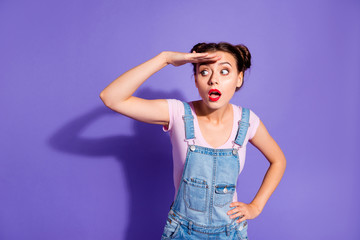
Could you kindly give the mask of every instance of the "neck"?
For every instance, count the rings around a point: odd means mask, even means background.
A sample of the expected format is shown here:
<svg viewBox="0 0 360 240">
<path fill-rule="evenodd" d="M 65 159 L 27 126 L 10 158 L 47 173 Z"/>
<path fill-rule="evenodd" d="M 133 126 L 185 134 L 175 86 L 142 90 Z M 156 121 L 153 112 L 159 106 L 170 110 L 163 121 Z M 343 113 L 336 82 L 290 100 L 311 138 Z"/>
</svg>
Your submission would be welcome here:
<svg viewBox="0 0 360 240">
<path fill-rule="evenodd" d="M 230 117 L 232 110 L 231 107 L 232 107 L 230 103 L 218 109 L 211 109 L 201 100 L 193 102 L 193 103 L 195 110 L 197 116 L 206 119 L 210 122 L 215 124 L 224 122 L 227 117 Z"/>
</svg>

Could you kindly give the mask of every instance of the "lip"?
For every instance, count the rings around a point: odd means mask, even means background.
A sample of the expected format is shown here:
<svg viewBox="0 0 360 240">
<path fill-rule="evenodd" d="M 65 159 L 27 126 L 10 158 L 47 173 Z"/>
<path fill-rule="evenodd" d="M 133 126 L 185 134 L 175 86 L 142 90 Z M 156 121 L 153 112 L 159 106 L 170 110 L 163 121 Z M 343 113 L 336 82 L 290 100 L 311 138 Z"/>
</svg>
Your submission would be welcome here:
<svg viewBox="0 0 360 240">
<path fill-rule="evenodd" d="M 211 101 L 215 102 L 219 100 L 221 96 L 221 92 L 217 89 L 210 89 L 208 93 L 208 94 L 210 101 Z M 215 92 L 219 94 L 220 95 L 216 97 L 212 97 L 210 94 L 212 93 Z"/>
</svg>

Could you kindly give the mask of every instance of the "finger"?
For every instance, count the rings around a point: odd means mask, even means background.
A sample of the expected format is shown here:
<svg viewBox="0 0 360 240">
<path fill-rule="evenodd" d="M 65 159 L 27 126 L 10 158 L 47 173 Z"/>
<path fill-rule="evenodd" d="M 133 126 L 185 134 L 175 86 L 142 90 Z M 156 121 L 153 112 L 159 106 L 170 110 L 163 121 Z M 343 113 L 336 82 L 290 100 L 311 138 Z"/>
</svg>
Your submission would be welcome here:
<svg viewBox="0 0 360 240">
<path fill-rule="evenodd" d="M 233 202 L 228 206 L 230 207 L 234 207 L 239 206 L 239 202 Z"/>
<path fill-rule="evenodd" d="M 239 217 L 240 217 L 240 218 L 244 216 L 245 214 L 241 212 L 238 212 L 238 213 L 231 215 L 230 218 L 233 219 Z"/>
<path fill-rule="evenodd" d="M 222 56 L 214 55 L 215 56 L 211 56 L 207 55 L 209 56 L 200 57 L 199 60 L 201 57 L 201 60 L 206 61 L 216 61 L 222 58 L 220 57 Z"/>
<path fill-rule="evenodd" d="M 204 57 L 209 55 L 209 53 L 208 52 L 198 53 L 196 53 L 195 51 L 190 54 L 192 57 Z"/>
<path fill-rule="evenodd" d="M 213 52 L 214 53 L 208 53 L 210 54 L 207 56 L 212 57 L 221 56 L 219 55 L 218 54 Z"/>
<path fill-rule="evenodd" d="M 247 219 L 245 215 L 241 217 L 235 222 L 239 223 Z"/>
<path fill-rule="evenodd" d="M 241 202 L 233 202 L 230 204 L 230 208 L 231 207 L 243 206 L 245 204 Z"/>
<path fill-rule="evenodd" d="M 219 60 L 220 60 L 221 57 L 200 57 L 198 58 L 194 58 L 191 60 L 198 63 L 203 62 L 215 62 Z"/>
<path fill-rule="evenodd" d="M 233 209 L 228 211 L 227 214 L 227 215 L 231 215 L 237 212 L 236 209 L 236 208 Z"/>
<path fill-rule="evenodd" d="M 200 55 L 195 55 L 191 56 L 191 59 L 195 60 L 208 59 L 212 59 L 208 57 L 207 54 L 202 55 L 204 54 Z M 200 53 L 195 53 L 198 54 Z"/>
<path fill-rule="evenodd" d="M 228 215 L 231 215 L 235 213 L 242 212 L 242 208 L 238 207 L 235 208 L 227 212 Z"/>
<path fill-rule="evenodd" d="M 192 55 L 195 57 L 201 58 L 202 57 L 211 59 L 212 58 L 216 58 L 220 57 L 221 59 L 221 56 L 215 53 L 207 52 L 201 53 L 197 53 L 193 52 Z"/>
<path fill-rule="evenodd" d="M 211 61 L 217 61 L 221 59 L 221 56 L 215 55 L 217 56 L 209 57 L 210 56 L 205 57 L 206 60 Z"/>
</svg>

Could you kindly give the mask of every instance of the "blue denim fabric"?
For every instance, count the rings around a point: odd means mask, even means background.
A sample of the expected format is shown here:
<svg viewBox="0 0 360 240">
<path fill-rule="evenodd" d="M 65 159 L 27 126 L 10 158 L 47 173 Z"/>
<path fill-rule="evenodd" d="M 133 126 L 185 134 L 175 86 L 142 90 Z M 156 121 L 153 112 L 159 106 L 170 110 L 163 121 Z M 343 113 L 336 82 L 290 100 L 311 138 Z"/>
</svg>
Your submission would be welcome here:
<svg viewBox="0 0 360 240">
<path fill-rule="evenodd" d="M 226 213 L 233 208 L 228 207 L 232 201 L 236 188 L 236 184 L 240 169 L 238 152 L 234 143 L 234 148 L 228 149 L 215 149 L 189 144 L 187 152 L 186 160 L 177 196 L 170 210 L 163 234 L 161 239 L 247 239 L 247 220 L 237 224 L 236 219 L 231 219 Z M 249 110 L 243 107 L 242 118 L 239 124 L 238 134 L 235 143 L 242 146 L 249 124 Z M 185 123 L 186 139 L 188 141 L 195 138 L 193 122 L 190 106 L 184 102 L 185 114 L 183 118 Z"/>
<path fill-rule="evenodd" d="M 204 239 L 212 239 L 221 240 L 225 239 L 242 240 L 248 239 L 247 232 L 248 225 L 246 220 L 239 223 L 234 222 L 233 220 L 232 224 L 215 227 L 203 226 L 196 224 L 189 220 L 187 218 L 176 213 L 172 210 L 170 210 L 166 224 L 162 236 L 161 240 L 176 239 L 174 240 L 185 239 L 189 240 Z"/>
<path fill-rule="evenodd" d="M 185 106 L 185 116 L 184 114 L 183 119 L 185 123 L 185 131 L 186 139 L 193 139 L 195 138 L 194 131 L 194 124 L 193 120 L 194 118 L 191 112 L 190 106 L 188 104 L 186 108 Z"/>
<path fill-rule="evenodd" d="M 242 111 L 242 115 L 240 123 L 239 121 L 239 126 L 237 134 L 235 141 L 235 143 L 241 146 L 242 146 L 245 139 L 248 128 L 250 125 L 249 120 L 250 114 L 250 110 L 246 108 L 243 108 Z"/>
</svg>

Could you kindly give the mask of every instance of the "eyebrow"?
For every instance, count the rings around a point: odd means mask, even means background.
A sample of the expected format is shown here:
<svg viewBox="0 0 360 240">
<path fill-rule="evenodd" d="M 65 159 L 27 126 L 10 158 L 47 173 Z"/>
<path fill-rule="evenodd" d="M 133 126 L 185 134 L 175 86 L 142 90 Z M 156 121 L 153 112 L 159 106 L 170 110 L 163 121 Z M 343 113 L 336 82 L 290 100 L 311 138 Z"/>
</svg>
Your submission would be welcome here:
<svg viewBox="0 0 360 240">
<path fill-rule="evenodd" d="M 227 64 L 231 66 L 233 66 L 228 62 L 220 62 L 222 63 L 218 63 L 222 65 Z"/>
<path fill-rule="evenodd" d="M 228 62 L 220 62 L 219 65 L 222 65 L 227 64 L 231 66 L 232 68 L 232 65 Z M 202 62 L 204 63 L 200 63 L 199 66 L 200 67 L 202 65 L 208 65 L 208 62 Z"/>
</svg>

